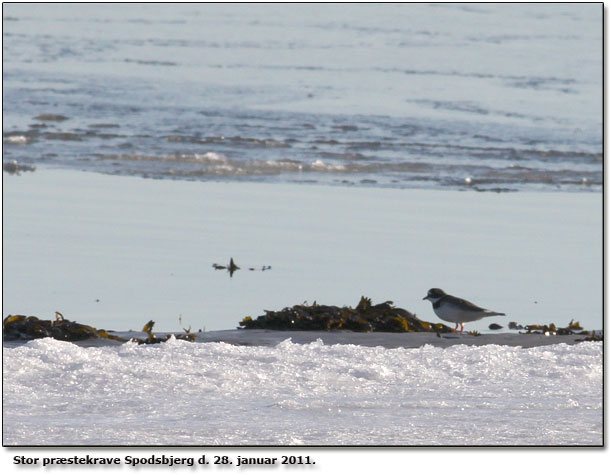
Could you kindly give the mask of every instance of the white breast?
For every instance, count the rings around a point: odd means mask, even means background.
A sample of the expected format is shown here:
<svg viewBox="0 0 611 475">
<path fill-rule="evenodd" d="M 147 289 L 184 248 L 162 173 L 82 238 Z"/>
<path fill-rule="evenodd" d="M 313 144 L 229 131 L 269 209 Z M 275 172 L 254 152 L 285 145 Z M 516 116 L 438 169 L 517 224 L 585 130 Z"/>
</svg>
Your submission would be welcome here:
<svg viewBox="0 0 611 475">
<path fill-rule="evenodd" d="M 442 320 L 454 323 L 463 322 L 469 322 L 479 320 L 488 315 L 484 312 L 480 312 L 466 311 L 448 303 L 442 303 L 438 308 L 434 308 L 435 314 Z"/>
</svg>

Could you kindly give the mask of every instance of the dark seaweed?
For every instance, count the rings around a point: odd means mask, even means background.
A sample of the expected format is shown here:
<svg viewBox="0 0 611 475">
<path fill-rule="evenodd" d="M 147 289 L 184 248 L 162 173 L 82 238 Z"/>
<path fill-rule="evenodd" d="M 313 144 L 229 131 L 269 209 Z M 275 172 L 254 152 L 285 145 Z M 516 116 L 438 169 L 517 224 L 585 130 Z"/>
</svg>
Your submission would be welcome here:
<svg viewBox="0 0 611 475">
<path fill-rule="evenodd" d="M 49 337 L 59 340 L 66 341 L 79 341 L 99 337 L 99 331 L 91 326 L 79 324 L 70 320 L 66 320 L 60 312 L 56 312 L 56 320 L 41 320 L 34 316 L 14 315 L 10 315 L 3 320 L 3 340 L 28 340 Z"/>
<path fill-rule="evenodd" d="M 572 319 L 566 327 L 559 327 L 552 323 L 548 325 L 533 324 L 531 325 L 519 325 L 515 322 L 510 322 L 508 326 L 510 329 L 517 330 L 526 330 L 526 332 L 521 332 L 519 333 L 532 334 L 559 335 L 588 335 L 585 339 L 575 340 L 578 341 L 603 341 L 603 336 L 593 331 L 585 331 L 578 321 L 577 323 Z"/>
<path fill-rule="evenodd" d="M 453 329 L 441 323 L 431 323 L 423 321 L 407 310 L 393 306 L 393 301 L 372 305 L 371 299 L 362 296 L 356 308 L 325 305 L 320 305 L 315 302 L 311 305 L 303 304 L 285 308 L 279 311 L 265 310 L 265 314 L 256 318 L 246 317 L 240 322 L 240 329 L 299 330 L 303 331 L 324 330 L 348 330 L 358 332 L 426 332 L 449 333 Z"/>
<path fill-rule="evenodd" d="M 56 320 L 42 320 L 34 316 L 10 315 L 3 320 L 3 340 L 7 341 L 20 340 L 30 340 L 49 337 L 59 340 L 72 342 L 98 338 L 103 338 L 123 342 L 134 341 L 140 344 L 150 344 L 163 342 L 171 338 L 173 334 L 167 334 L 163 337 L 159 338 L 152 333 L 154 322 L 150 321 L 146 324 L 142 331 L 148 334 L 147 338 L 126 339 L 110 334 L 105 330 L 96 328 L 65 319 L 61 312 L 55 312 Z M 187 331 L 185 335 L 173 335 L 178 339 L 194 341 L 195 335 Z"/>
</svg>

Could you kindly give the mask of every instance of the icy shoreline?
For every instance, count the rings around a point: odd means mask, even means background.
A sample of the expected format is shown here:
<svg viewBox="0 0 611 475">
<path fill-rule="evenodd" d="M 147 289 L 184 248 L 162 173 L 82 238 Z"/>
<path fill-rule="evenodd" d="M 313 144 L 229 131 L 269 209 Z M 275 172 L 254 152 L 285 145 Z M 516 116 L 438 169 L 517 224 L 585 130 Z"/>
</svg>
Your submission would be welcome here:
<svg viewBox="0 0 611 475">
<path fill-rule="evenodd" d="M 361 333 L 342 331 L 282 331 L 260 330 L 228 330 L 201 333 L 197 335 L 196 341 L 207 342 L 221 342 L 240 345 L 273 346 L 287 339 L 297 344 L 307 344 L 320 340 L 326 345 L 345 344 L 372 347 L 380 346 L 386 348 L 416 348 L 425 345 L 430 345 L 443 348 L 456 345 L 480 346 L 485 345 L 498 345 L 527 348 L 564 343 L 569 344 L 575 344 L 584 339 L 585 335 L 550 336 L 535 334 L 503 333 L 491 334 L 483 334 L 476 336 L 466 334 L 442 334 L 438 336 L 434 333 L 415 332 L 411 333 L 389 333 L 383 332 Z"/>
<path fill-rule="evenodd" d="M 488 333 L 475 336 L 467 334 L 440 334 L 424 332 L 397 333 L 381 332 L 362 333 L 349 331 L 298 331 L 252 330 L 235 329 L 227 330 L 200 332 L 195 334 L 195 343 L 224 343 L 240 346 L 257 346 L 272 347 L 288 340 L 295 344 L 308 344 L 319 341 L 326 345 L 353 345 L 365 347 L 380 347 L 388 349 L 399 348 L 418 348 L 426 345 L 443 348 L 459 345 L 476 346 L 493 345 L 528 348 L 560 344 L 574 345 L 583 342 L 589 335 L 550 335 L 517 333 Z M 98 338 L 72 342 L 82 347 L 114 346 L 124 344 L 117 341 Z M 135 338 L 146 339 L 146 333 L 130 331 L 107 332 L 125 339 Z M 24 345 L 28 340 L 4 341 L 3 346 L 8 348 Z M 179 332 L 161 332 L 153 332 L 158 337 L 162 338 L 169 334 L 186 335 Z"/>
<path fill-rule="evenodd" d="M 47 338 L 4 349 L 3 412 L 3 441 L 5 445 L 272 445 L 600 445 L 602 441 L 602 343 L 585 342 L 579 345 L 561 344 L 529 348 L 496 345 L 404 348 L 386 348 L 347 344 L 325 344 L 321 339 L 305 345 L 286 340 L 274 346 L 242 346 L 223 343 L 192 343 L 173 339 L 157 345 L 122 344 L 114 346 L 84 347 Z"/>
</svg>

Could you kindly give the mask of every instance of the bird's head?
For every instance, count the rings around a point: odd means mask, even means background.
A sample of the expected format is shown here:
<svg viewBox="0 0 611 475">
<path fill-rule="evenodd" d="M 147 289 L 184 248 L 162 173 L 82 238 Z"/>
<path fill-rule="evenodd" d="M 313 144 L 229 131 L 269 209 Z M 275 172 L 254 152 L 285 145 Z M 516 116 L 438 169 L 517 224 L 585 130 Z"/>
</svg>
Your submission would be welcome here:
<svg viewBox="0 0 611 475">
<path fill-rule="evenodd" d="M 442 289 L 436 288 L 431 288 L 427 293 L 427 295 L 422 299 L 425 300 L 430 300 L 428 301 L 434 302 L 440 299 L 447 294 Z"/>
</svg>

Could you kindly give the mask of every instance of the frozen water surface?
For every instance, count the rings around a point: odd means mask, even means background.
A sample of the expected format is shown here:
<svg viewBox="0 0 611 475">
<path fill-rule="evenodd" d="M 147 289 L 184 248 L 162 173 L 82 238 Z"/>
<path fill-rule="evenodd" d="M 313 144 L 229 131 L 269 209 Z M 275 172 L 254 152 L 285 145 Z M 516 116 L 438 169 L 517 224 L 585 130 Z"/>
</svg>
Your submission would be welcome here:
<svg viewBox="0 0 611 475">
<path fill-rule="evenodd" d="M 134 344 L 88 348 L 44 338 L 15 348 L 4 347 L 4 444 L 31 445 L 64 444 L 91 445 L 126 444 L 162 445 L 304 445 L 556 445 L 560 444 L 593 445 L 602 444 L 602 347 L 601 343 L 562 344 L 528 349 L 493 345 L 474 347 L 459 345 L 444 349 L 427 345 L 416 349 L 391 349 L 350 345 L 325 345 L 320 341 L 304 345 L 285 341 L 273 347 L 240 346 L 223 343 L 190 343 L 173 339 L 163 344 L 145 347 Z"/>
</svg>

